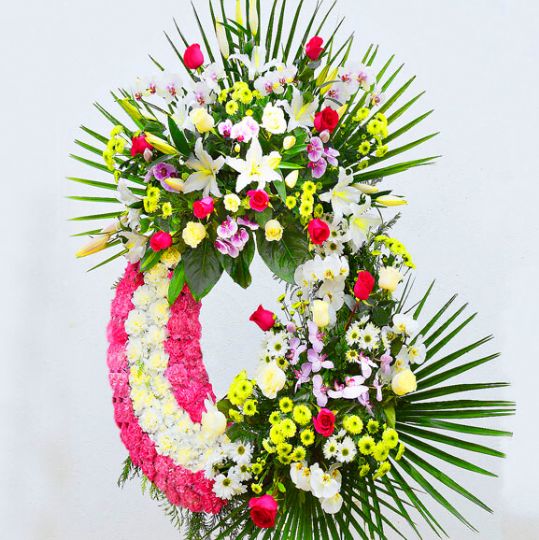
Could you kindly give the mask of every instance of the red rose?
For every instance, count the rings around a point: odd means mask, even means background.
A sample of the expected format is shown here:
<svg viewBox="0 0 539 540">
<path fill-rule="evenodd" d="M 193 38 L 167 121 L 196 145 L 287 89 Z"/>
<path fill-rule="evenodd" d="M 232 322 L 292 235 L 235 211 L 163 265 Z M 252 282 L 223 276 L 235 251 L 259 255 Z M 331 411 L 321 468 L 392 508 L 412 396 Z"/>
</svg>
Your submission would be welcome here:
<svg viewBox="0 0 539 540">
<path fill-rule="evenodd" d="M 195 216 L 199 219 L 204 219 L 212 213 L 214 209 L 214 200 L 210 197 L 206 197 L 202 199 L 194 202 L 193 207 L 193 212 Z"/>
<path fill-rule="evenodd" d="M 256 323 L 262 330 L 266 332 L 270 330 L 275 324 L 275 314 L 269 310 L 265 310 L 261 304 L 256 311 L 251 315 L 249 320 Z"/>
<path fill-rule="evenodd" d="M 337 126 L 340 119 L 339 114 L 335 110 L 330 107 L 327 107 L 320 112 L 316 113 L 315 117 L 314 122 L 315 127 L 318 132 L 322 132 L 327 130 L 332 134 Z"/>
<path fill-rule="evenodd" d="M 247 192 L 249 199 L 250 208 L 258 212 L 262 212 L 268 207 L 269 201 L 269 196 L 265 191 L 261 190 L 251 190 Z"/>
<path fill-rule="evenodd" d="M 313 419 L 314 427 L 317 433 L 325 437 L 330 437 L 334 433 L 335 427 L 335 416 L 333 412 L 326 408 L 322 408 L 317 416 Z"/>
<path fill-rule="evenodd" d="M 150 246 L 152 250 L 156 252 L 164 250 L 168 248 L 172 245 L 172 236 L 167 232 L 162 231 L 158 231 L 151 236 L 150 242 Z"/>
<path fill-rule="evenodd" d="M 305 48 L 305 52 L 308 57 L 313 61 L 318 60 L 324 50 L 322 46 L 324 41 L 322 37 L 318 36 L 315 36 L 308 42 Z"/>
<path fill-rule="evenodd" d="M 369 297 L 374 287 L 375 279 L 370 272 L 366 271 L 360 271 L 358 274 L 357 280 L 354 287 L 354 293 L 355 297 L 359 300 L 367 300 Z"/>
<path fill-rule="evenodd" d="M 131 155 L 134 157 L 139 154 L 144 154 L 146 149 L 154 149 L 146 140 L 145 135 L 140 135 L 132 138 Z"/>
<path fill-rule="evenodd" d="M 186 49 L 183 59 L 185 64 L 187 68 L 193 70 L 197 69 L 204 64 L 204 56 L 202 52 L 199 44 L 193 44 Z"/>
<path fill-rule="evenodd" d="M 321 245 L 329 238 L 330 234 L 330 230 L 328 225 L 325 221 L 318 219 L 314 219 L 309 222 L 308 226 L 308 230 L 312 243 L 316 245 Z"/>
<path fill-rule="evenodd" d="M 274 527 L 278 510 L 278 504 L 272 495 L 264 495 L 257 498 L 251 498 L 249 502 L 250 516 L 254 524 L 260 528 L 268 529 Z"/>
</svg>

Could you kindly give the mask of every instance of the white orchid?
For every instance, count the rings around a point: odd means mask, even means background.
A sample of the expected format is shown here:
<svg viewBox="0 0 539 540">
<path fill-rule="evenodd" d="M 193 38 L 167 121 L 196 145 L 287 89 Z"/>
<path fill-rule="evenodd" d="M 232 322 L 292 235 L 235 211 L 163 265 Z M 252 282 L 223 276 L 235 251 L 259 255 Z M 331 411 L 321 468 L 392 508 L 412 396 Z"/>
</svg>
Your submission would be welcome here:
<svg viewBox="0 0 539 540">
<path fill-rule="evenodd" d="M 266 51 L 265 47 L 259 46 L 255 46 L 250 57 L 245 54 L 232 54 L 229 58 L 229 60 L 235 59 L 242 63 L 248 70 L 248 77 L 252 82 L 258 74 L 262 74 L 278 64 L 278 60 L 273 60 L 269 62 L 265 63 Z"/>
<path fill-rule="evenodd" d="M 225 164 L 225 158 L 221 156 L 214 160 L 209 153 L 204 150 L 201 138 L 197 140 L 195 147 L 195 156 L 193 156 L 185 163 L 189 168 L 196 171 L 187 178 L 183 189 L 184 193 L 190 193 L 194 191 L 202 190 L 205 197 L 211 193 L 217 197 L 222 197 L 217 182 L 217 174 Z"/>
<path fill-rule="evenodd" d="M 219 81 L 225 77 L 225 72 L 222 66 L 216 63 L 212 63 L 205 68 L 201 76 L 202 80 L 207 84 L 207 86 L 213 90 L 217 89 L 219 85 Z"/>
<path fill-rule="evenodd" d="M 156 90 L 157 94 L 164 98 L 166 102 L 170 103 L 175 99 L 181 97 L 183 93 L 183 82 L 180 76 L 174 73 L 165 72 L 161 75 L 161 79 L 158 85 Z"/>
<path fill-rule="evenodd" d="M 290 118 L 288 126 L 288 131 L 292 131 L 298 127 L 308 128 L 314 126 L 314 116 L 319 106 L 319 101 L 317 97 L 313 102 L 305 104 L 302 93 L 298 89 L 294 87 L 291 103 L 285 100 L 278 102 L 288 114 Z"/>
<path fill-rule="evenodd" d="M 362 196 L 361 192 L 354 188 L 351 184 L 354 180 L 353 176 L 348 174 L 344 168 L 340 168 L 338 182 L 331 191 L 325 193 L 320 196 L 320 200 L 331 204 L 334 214 L 334 224 L 340 223 L 344 217 L 355 213 L 360 210 L 359 202 Z"/>
<path fill-rule="evenodd" d="M 227 158 L 227 164 L 236 171 L 240 173 L 237 179 L 236 188 L 236 192 L 241 192 L 245 187 L 254 182 L 258 182 L 258 189 L 264 189 L 266 183 L 281 180 L 281 176 L 276 170 L 280 162 L 281 157 L 278 152 L 272 152 L 267 156 L 263 156 L 263 151 L 258 139 L 253 139 L 245 160 L 238 158 Z"/>
</svg>

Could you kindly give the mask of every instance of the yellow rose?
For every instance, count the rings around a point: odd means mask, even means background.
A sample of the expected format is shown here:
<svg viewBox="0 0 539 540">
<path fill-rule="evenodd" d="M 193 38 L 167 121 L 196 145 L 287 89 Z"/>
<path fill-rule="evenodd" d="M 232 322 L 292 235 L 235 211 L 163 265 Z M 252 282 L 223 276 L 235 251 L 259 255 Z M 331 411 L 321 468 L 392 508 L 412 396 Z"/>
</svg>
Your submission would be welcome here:
<svg viewBox="0 0 539 540">
<path fill-rule="evenodd" d="M 279 221 L 275 220 L 269 220 L 265 226 L 265 236 L 267 241 L 281 241 L 283 234 L 283 228 Z"/>
<path fill-rule="evenodd" d="M 404 369 L 395 375 L 392 380 L 392 388 L 394 393 L 399 396 L 403 396 L 412 392 L 415 392 L 417 388 L 417 382 L 416 377 L 413 372 L 409 369 Z"/>
<path fill-rule="evenodd" d="M 382 267 L 379 273 L 379 277 L 378 284 L 380 288 L 388 291 L 393 293 L 403 278 L 399 270 L 393 267 Z"/>
<path fill-rule="evenodd" d="M 315 300 L 312 307 L 313 319 L 316 325 L 320 328 L 328 326 L 330 322 L 329 311 L 329 305 L 327 302 L 320 300 Z"/>
<path fill-rule="evenodd" d="M 233 194 L 229 194 L 224 196 L 224 205 L 226 210 L 233 213 L 237 212 L 240 206 L 241 202 L 240 198 L 237 195 Z"/>
<path fill-rule="evenodd" d="M 181 259 L 181 254 L 177 248 L 171 247 L 164 252 L 161 258 L 161 262 L 169 268 L 173 268 L 177 266 Z"/>
<path fill-rule="evenodd" d="M 205 227 L 201 223 L 195 222 L 188 222 L 185 228 L 182 233 L 182 237 L 186 244 L 195 249 L 202 241 L 206 236 L 206 231 Z"/>
<path fill-rule="evenodd" d="M 277 106 L 275 106 L 270 103 L 265 107 L 262 119 L 262 127 L 272 134 L 282 134 L 286 131 L 287 125 L 283 109 Z"/>
<path fill-rule="evenodd" d="M 284 139 L 283 144 L 284 151 L 285 150 L 289 150 L 295 146 L 296 142 L 296 137 L 294 136 L 288 136 Z"/>
<path fill-rule="evenodd" d="M 205 108 L 198 108 L 193 110 L 192 110 L 189 116 L 190 120 L 198 131 L 198 132 L 202 134 L 211 131 L 215 125 L 215 121 Z"/>
<path fill-rule="evenodd" d="M 270 399 L 275 399 L 278 393 L 284 386 L 286 382 L 286 374 L 277 366 L 275 362 L 268 363 L 270 364 L 265 363 L 262 365 L 257 374 L 256 381 L 264 396 Z"/>
</svg>

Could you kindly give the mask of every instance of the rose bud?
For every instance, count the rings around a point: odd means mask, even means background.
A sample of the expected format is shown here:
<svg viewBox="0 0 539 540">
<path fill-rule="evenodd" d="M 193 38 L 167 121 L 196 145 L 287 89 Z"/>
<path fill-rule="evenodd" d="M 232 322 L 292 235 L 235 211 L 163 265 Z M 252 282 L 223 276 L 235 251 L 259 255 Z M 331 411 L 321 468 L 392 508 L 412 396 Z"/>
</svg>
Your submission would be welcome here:
<svg viewBox="0 0 539 540">
<path fill-rule="evenodd" d="M 323 38 L 319 36 L 315 36 L 306 44 L 305 51 L 306 55 L 310 60 L 314 61 L 318 60 L 321 55 L 324 51 L 324 49 L 322 46 L 324 42 Z"/>
<path fill-rule="evenodd" d="M 320 112 L 316 113 L 314 123 L 316 130 L 321 133 L 325 130 L 329 131 L 329 133 L 333 133 L 339 122 L 340 118 L 338 112 L 330 107 L 327 107 Z"/>
<path fill-rule="evenodd" d="M 250 516 L 253 522 L 257 527 L 267 529 L 274 527 L 278 510 L 278 504 L 272 495 L 264 495 L 257 498 L 251 498 L 249 502 Z"/>
<path fill-rule="evenodd" d="M 144 154 L 146 150 L 151 150 L 154 148 L 146 140 L 146 138 L 144 134 L 132 137 L 131 156 L 134 157 L 140 154 Z"/>
<path fill-rule="evenodd" d="M 268 310 L 264 309 L 261 304 L 256 311 L 251 315 L 249 320 L 255 323 L 265 332 L 269 331 L 275 325 L 276 321 L 276 317 L 274 313 Z"/>
<path fill-rule="evenodd" d="M 330 230 L 328 224 L 324 221 L 320 219 L 316 218 L 311 220 L 308 225 L 308 230 L 310 238 L 312 243 L 316 245 L 321 245 L 329 238 L 330 234 Z"/>
<path fill-rule="evenodd" d="M 172 236 L 167 232 L 162 231 L 158 231 L 151 236 L 150 243 L 150 247 L 154 252 L 158 252 L 169 248 L 172 244 Z"/>
<path fill-rule="evenodd" d="M 269 203 L 269 197 L 267 193 L 263 190 L 251 190 L 246 193 L 249 198 L 249 204 L 251 209 L 257 212 L 262 212 L 268 207 Z"/>
<path fill-rule="evenodd" d="M 202 199 L 194 202 L 193 207 L 193 212 L 195 216 L 199 219 L 203 219 L 209 216 L 214 210 L 214 201 L 212 197 L 206 197 Z"/>
<path fill-rule="evenodd" d="M 360 271 L 358 274 L 357 280 L 354 287 L 354 294 L 356 299 L 364 301 L 368 299 L 374 287 L 375 279 L 370 272 L 366 271 Z"/>
<path fill-rule="evenodd" d="M 188 69 L 194 70 L 200 68 L 204 63 L 204 56 L 202 52 L 199 44 L 193 44 L 186 49 L 183 59 L 185 64 Z"/>
</svg>

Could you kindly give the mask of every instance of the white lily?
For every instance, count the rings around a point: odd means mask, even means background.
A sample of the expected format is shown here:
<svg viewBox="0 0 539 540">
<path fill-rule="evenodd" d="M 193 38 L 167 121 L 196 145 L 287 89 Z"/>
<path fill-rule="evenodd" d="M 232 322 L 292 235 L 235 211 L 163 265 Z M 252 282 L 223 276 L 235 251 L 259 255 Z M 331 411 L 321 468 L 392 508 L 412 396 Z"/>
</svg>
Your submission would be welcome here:
<svg viewBox="0 0 539 540">
<path fill-rule="evenodd" d="M 334 214 L 334 224 L 339 224 L 342 220 L 343 216 L 351 215 L 360 210 L 359 202 L 362 195 L 360 191 L 354 188 L 351 184 L 354 179 L 352 175 L 348 175 L 344 168 L 340 168 L 338 183 L 330 191 L 320 195 L 320 199 L 325 202 L 331 203 Z"/>
<path fill-rule="evenodd" d="M 259 140 L 254 138 L 244 160 L 240 158 L 227 158 L 227 164 L 236 171 L 240 173 L 237 179 L 236 188 L 236 192 L 241 192 L 245 187 L 254 182 L 258 182 L 258 189 L 264 189 L 266 183 L 281 180 L 281 175 L 275 170 L 279 165 L 281 157 L 278 152 L 271 152 L 268 156 L 264 156 Z"/>
<path fill-rule="evenodd" d="M 273 60 L 267 63 L 264 63 L 266 55 L 266 48 L 261 46 L 257 46 L 253 48 L 251 57 L 245 54 L 232 54 L 229 58 L 229 60 L 234 59 L 242 63 L 248 70 L 248 74 L 249 80 L 254 80 L 258 74 L 262 74 L 278 64 L 278 60 Z"/>
<path fill-rule="evenodd" d="M 363 205 L 359 209 L 354 215 L 350 217 L 349 228 L 350 240 L 355 250 L 359 250 L 366 241 L 371 228 L 378 226 L 382 223 L 382 219 L 379 216 L 367 213 L 370 208 L 370 199 L 369 202 Z"/>
<path fill-rule="evenodd" d="M 146 245 L 148 240 L 146 236 L 141 235 L 131 232 L 127 231 L 122 231 L 119 235 L 124 237 L 128 240 L 124 247 L 129 250 L 125 257 L 133 264 L 139 261 L 143 256 L 146 250 Z"/>
<path fill-rule="evenodd" d="M 139 197 L 135 196 L 129 188 L 125 179 L 119 179 L 117 189 L 116 199 L 127 207 L 141 200 Z"/>
<path fill-rule="evenodd" d="M 221 193 L 217 184 L 217 174 L 225 163 L 225 158 L 221 156 L 215 160 L 211 157 L 209 153 L 204 150 L 201 137 L 196 141 L 195 150 L 195 156 L 193 156 L 185 163 L 189 168 L 196 171 L 187 178 L 183 189 L 184 193 L 189 193 L 195 191 L 202 190 L 204 197 L 208 196 L 210 193 L 221 198 Z"/>
<path fill-rule="evenodd" d="M 317 97 L 313 102 L 305 104 L 302 93 L 294 86 L 293 93 L 291 102 L 284 100 L 279 103 L 288 114 L 290 118 L 288 126 L 289 133 L 298 127 L 308 128 L 314 126 L 314 116 L 319 106 L 319 101 Z"/>
</svg>

